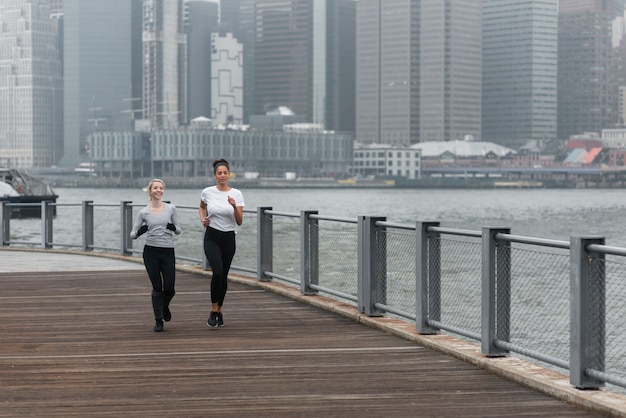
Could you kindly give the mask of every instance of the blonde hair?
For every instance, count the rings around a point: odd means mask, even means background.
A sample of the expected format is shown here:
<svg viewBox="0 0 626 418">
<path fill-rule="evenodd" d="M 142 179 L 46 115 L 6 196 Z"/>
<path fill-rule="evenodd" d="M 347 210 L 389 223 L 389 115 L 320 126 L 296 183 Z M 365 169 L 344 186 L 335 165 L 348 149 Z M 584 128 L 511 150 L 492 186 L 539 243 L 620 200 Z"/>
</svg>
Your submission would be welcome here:
<svg viewBox="0 0 626 418">
<path fill-rule="evenodd" d="M 158 182 L 162 184 L 165 189 L 165 184 L 163 180 L 156 178 L 155 178 L 151 180 L 145 188 L 143 188 L 143 191 L 148 193 L 149 195 L 152 185 L 156 182 Z"/>
</svg>

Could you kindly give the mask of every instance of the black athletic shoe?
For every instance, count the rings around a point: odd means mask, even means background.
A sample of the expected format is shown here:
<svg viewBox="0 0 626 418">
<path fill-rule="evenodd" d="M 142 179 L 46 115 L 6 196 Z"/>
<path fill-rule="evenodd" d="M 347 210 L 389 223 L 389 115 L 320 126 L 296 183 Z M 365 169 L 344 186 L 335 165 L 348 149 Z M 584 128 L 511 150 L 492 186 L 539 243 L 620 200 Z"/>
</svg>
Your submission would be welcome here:
<svg viewBox="0 0 626 418">
<path fill-rule="evenodd" d="M 221 312 L 218 312 L 217 315 L 217 326 L 221 327 L 224 326 L 223 316 Z"/>
<path fill-rule="evenodd" d="M 209 317 L 207 321 L 207 326 L 212 327 L 217 327 L 218 325 L 218 313 L 216 312 L 211 312 Z"/>
<path fill-rule="evenodd" d="M 168 322 L 171 321 L 172 316 L 170 311 L 169 308 L 164 306 L 163 311 L 163 317 L 164 321 Z"/>
<path fill-rule="evenodd" d="M 157 332 L 162 332 L 163 330 L 163 321 L 158 320 L 155 322 L 154 331 Z"/>
</svg>

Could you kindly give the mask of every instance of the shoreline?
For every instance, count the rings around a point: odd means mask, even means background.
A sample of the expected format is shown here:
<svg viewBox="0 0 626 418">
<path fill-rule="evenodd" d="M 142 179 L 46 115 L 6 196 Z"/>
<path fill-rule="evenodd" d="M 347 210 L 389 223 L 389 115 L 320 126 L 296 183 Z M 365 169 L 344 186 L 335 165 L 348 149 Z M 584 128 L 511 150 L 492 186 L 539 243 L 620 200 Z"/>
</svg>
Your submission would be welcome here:
<svg viewBox="0 0 626 418">
<path fill-rule="evenodd" d="M 276 178 L 260 178 L 254 179 L 234 178 L 230 180 L 230 185 L 237 188 L 256 189 L 280 188 L 287 189 L 392 189 L 396 188 L 407 189 L 575 189 L 621 189 L 626 188 L 626 181 L 618 181 L 606 182 L 586 180 L 526 179 L 508 179 L 500 177 L 427 177 L 420 179 L 392 178 L 349 178 L 345 179 L 325 178 L 298 178 L 294 179 Z M 151 178 L 122 179 L 78 176 L 64 176 L 40 175 L 39 178 L 48 183 L 53 187 L 70 188 L 144 188 Z M 161 177 L 170 189 L 200 188 L 214 184 L 214 179 L 205 177 Z"/>
</svg>

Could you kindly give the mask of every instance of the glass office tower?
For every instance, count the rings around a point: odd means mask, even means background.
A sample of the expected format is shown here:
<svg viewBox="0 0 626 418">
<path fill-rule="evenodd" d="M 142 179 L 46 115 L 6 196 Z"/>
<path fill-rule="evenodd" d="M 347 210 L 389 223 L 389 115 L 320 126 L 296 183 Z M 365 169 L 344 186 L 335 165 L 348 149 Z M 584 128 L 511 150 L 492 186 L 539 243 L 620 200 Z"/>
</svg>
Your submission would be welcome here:
<svg viewBox="0 0 626 418">
<path fill-rule="evenodd" d="M 0 165 L 22 168 L 47 167 L 56 164 L 61 155 L 62 121 L 62 96 L 61 61 L 57 42 L 56 19 L 51 18 L 51 11 L 45 2 L 29 0 L 14 0 L 7 2 L 0 2 L 0 69 Z"/>
<path fill-rule="evenodd" d="M 133 96 L 131 77 L 132 69 L 131 58 L 132 36 L 131 26 L 132 18 L 132 2 L 127 0 L 88 1 L 79 0 L 64 0 L 64 20 L 65 24 L 64 45 L 64 151 L 62 166 L 74 166 L 81 162 L 89 160 L 89 149 L 86 141 L 87 135 L 98 130 L 129 130 L 131 126 L 131 119 L 128 114 L 129 101 Z"/>
<path fill-rule="evenodd" d="M 556 138 L 557 105 L 557 30 L 558 0 L 522 0 L 514 2 L 507 0 L 483 0 L 482 101 L 482 139 L 516 149 L 530 140 L 544 140 Z"/>
</svg>

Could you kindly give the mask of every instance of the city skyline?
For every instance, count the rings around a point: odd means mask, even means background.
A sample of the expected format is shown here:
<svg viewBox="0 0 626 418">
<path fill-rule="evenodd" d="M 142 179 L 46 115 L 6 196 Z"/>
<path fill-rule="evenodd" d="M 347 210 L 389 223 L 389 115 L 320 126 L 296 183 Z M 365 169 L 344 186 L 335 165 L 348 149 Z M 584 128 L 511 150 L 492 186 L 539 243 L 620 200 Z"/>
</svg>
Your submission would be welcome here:
<svg viewBox="0 0 626 418">
<path fill-rule="evenodd" d="M 0 23 L 5 29 L 0 35 L 0 150 L 2 157 L 21 167 L 73 166 L 89 158 L 89 135 L 97 131 L 150 131 L 156 129 L 187 129 L 195 118 L 208 118 L 215 125 L 248 125 L 251 117 L 284 107 L 325 130 L 354 132 L 356 142 L 405 146 L 426 141 L 483 140 L 517 148 L 531 141 L 567 140 L 570 136 L 623 126 L 626 85 L 626 29 L 623 0 L 481 0 L 477 9 L 475 0 L 334 0 L 305 0 L 287 3 L 281 0 L 228 0 L 221 8 L 216 0 L 116 0 L 88 3 L 73 0 L 0 0 Z M 12 15 L 26 17 L 26 27 L 15 24 Z M 29 47 L 44 38 L 48 39 L 43 48 Z M 32 92 L 33 102 L 22 99 Z"/>
</svg>

